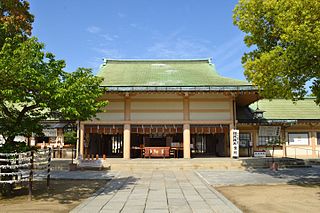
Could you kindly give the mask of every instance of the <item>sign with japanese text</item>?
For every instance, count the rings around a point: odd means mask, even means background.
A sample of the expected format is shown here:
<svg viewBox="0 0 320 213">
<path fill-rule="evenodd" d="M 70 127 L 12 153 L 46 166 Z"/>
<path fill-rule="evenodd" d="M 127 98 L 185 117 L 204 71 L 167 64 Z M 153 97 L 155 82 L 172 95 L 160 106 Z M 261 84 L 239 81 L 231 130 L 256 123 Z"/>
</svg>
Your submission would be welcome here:
<svg viewBox="0 0 320 213">
<path fill-rule="evenodd" d="M 47 137 L 56 137 L 57 135 L 57 129 L 43 129 L 43 134 Z"/>
<path fill-rule="evenodd" d="M 266 151 L 254 151 L 254 157 L 266 157 Z"/>
<path fill-rule="evenodd" d="M 232 130 L 232 136 L 231 134 L 232 140 L 231 153 L 231 157 L 234 158 L 238 158 L 239 156 L 239 130 Z"/>
</svg>

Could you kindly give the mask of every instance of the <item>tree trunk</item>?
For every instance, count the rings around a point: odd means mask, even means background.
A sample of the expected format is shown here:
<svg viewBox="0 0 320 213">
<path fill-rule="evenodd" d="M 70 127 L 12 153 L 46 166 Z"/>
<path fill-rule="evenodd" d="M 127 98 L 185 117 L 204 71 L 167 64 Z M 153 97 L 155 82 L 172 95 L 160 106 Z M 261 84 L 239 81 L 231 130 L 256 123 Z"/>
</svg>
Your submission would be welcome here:
<svg viewBox="0 0 320 213">
<path fill-rule="evenodd" d="M 274 146 L 272 146 L 272 163 L 274 163 Z"/>
<path fill-rule="evenodd" d="M 277 171 L 278 169 L 278 162 L 277 164 L 274 160 L 274 150 L 275 146 L 272 146 L 272 166 L 271 167 L 273 171 Z"/>
</svg>

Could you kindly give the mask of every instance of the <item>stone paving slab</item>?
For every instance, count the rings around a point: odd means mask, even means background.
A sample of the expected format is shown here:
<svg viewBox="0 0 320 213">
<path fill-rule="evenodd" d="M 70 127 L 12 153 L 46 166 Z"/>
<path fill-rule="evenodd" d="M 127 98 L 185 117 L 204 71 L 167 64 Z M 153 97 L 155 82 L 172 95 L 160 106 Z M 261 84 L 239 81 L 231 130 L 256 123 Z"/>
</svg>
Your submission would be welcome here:
<svg viewBox="0 0 320 213">
<path fill-rule="evenodd" d="M 53 179 L 60 179 L 79 180 L 110 180 L 117 174 L 116 172 L 106 171 L 90 171 L 86 170 L 82 171 L 79 170 L 75 171 L 62 170 L 58 171 L 51 171 L 50 174 L 50 178 Z M 34 175 L 34 179 L 44 179 L 48 176 L 46 171 L 38 171 L 36 170 Z"/>
<path fill-rule="evenodd" d="M 167 171 L 163 170 L 154 170 L 152 171 L 121 171 L 98 192 L 71 211 L 72 213 L 81 212 L 128 212 L 132 213 L 136 212 L 169 213 L 188 213 L 197 212 L 201 213 L 208 212 L 242 212 L 218 192 L 211 187 L 205 182 L 193 171 L 171 170 Z"/>
<path fill-rule="evenodd" d="M 245 171 L 220 171 L 210 170 L 200 171 L 196 171 L 197 174 L 205 180 L 208 184 L 213 186 L 230 185 L 257 185 L 289 183 L 300 184 L 305 184 L 320 183 L 320 166 L 314 166 L 310 168 L 291 168 L 281 169 L 278 171 L 273 171 L 269 169 L 260 169 Z"/>
</svg>

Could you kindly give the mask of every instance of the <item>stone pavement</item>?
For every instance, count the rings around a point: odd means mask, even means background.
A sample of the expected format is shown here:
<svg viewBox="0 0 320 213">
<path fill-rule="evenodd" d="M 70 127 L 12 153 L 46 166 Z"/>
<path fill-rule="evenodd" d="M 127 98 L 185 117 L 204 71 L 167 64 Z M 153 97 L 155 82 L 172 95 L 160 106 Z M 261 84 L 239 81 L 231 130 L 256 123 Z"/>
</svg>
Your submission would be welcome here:
<svg viewBox="0 0 320 213">
<path fill-rule="evenodd" d="M 212 212 L 242 212 L 218 192 L 211 187 L 206 183 L 193 171 L 173 170 L 158 170 L 140 171 L 122 171 L 118 173 L 116 177 L 109 182 L 93 196 L 86 200 L 70 212 L 72 213 L 81 212 L 124 212 L 132 213 L 149 212 L 156 213 L 165 212 L 180 213 L 197 212 L 201 213 Z"/>
<path fill-rule="evenodd" d="M 310 168 L 303 168 L 281 169 L 278 171 L 273 171 L 269 169 L 259 169 L 247 171 L 224 171 L 208 170 L 196 171 L 196 173 L 204 179 L 208 184 L 213 186 L 230 185 L 255 185 L 278 184 L 282 184 L 286 183 L 291 184 L 307 184 L 320 183 L 320 166 L 313 166 Z"/>
<path fill-rule="evenodd" d="M 74 171 L 63 170 L 59 171 L 51 171 L 50 174 L 50 178 L 53 179 L 59 179 L 78 180 L 110 180 L 115 177 L 117 173 L 113 171 L 105 171 L 107 170 L 97 171 L 86 170 L 82 171 L 80 170 Z M 40 171 L 36 170 L 34 174 L 34 179 L 37 180 L 43 180 L 47 178 L 47 172 L 43 170 Z"/>
</svg>

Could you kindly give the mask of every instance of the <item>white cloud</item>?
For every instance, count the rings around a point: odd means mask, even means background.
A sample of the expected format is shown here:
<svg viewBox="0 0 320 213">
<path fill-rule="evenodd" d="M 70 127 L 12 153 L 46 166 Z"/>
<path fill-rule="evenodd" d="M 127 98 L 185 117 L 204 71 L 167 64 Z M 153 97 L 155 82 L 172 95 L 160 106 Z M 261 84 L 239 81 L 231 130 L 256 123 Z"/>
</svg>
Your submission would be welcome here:
<svg viewBox="0 0 320 213">
<path fill-rule="evenodd" d="M 183 38 L 179 38 L 175 36 L 172 37 L 167 39 L 167 40 L 156 42 L 151 46 L 147 49 L 147 50 L 151 57 L 162 58 L 207 58 L 211 56 L 212 54 L 212 49 L 204 42 L 200 40 L 187 39 Z"/>
<path fill-rule="evenodd" d="M 243 72 L 243 68 L 241 64 L 241 60 L 240 58 L 236 58 L 236 59 L 231 60 L 227 63 L 225 63 L 219 67 L 217 67 L 218 72 L 222 75 L 228 77 L 240 79 L 245 79 L 244 76 Z"/>
<path fill-rule="evenodd" d="M 230 39 L 226 42 L 216 45 L 211 42 L 207 40 L 201 39 L 196 39 L 184 36 L 182 33 L 183 29 L 179 29 L 166 36 L 160 35 L 153 38 L 155 41 L 152 45 L 147 48 L 148 58 L 156 58 L 171 59 L 175 58 L 179 59 L 198 58 L 213 58 L 213 63 L 215 64 L 218 71 L 221 75 L 240 79 L 244 79 L 243 74 L 243 69 L 241 63 L 241 58 L 246 49 L 245 45 L 243 43 L 243 36 L 237 36 Z"/>
<path fill-rule="evenodd" d="M 139 26 L 137 24 L 133 23 L 132 23 L 129 25 L 133 28 L 137 28 Z"/>
<path fill-rule="evenodd" d="M 98 56 L 91 58 L 87 63 L 89 67 L 93 68 L 95 74 L 96 73 L 97 73 L 103 63 L 103 59 L 107 58 L 118 59 L 125 58 L 125 55 L 118 50 L 119 49 L 111 48 L 93 48 L 91 49 L 98 53 L 97 54 Z"/>
<path fill-rule="evenodd" d="M 93 50 L 101 54 L 103 56 L 100 58 L 124 58 L 124 56 L 118 49 L 105 47 L 106 48 L 93 48 Z"/>
<path fill-rule="evenodd" d="M 121 18 L 125 18 L 127 15 L 121 12 L 119 12 L 118 11 L 117 16 Z"/>
<path fill-rule="evenodd" d="M 244 43 L 243 42 L 243 36 L 239 35 L 228 40 L 228 41 L 221 44 L 214 48 L 213 57 L 213 63 L 215 63 L 217 69 L 220 74 L 224 76 L 231 77 L 239 79 L 245 79 L 243 73 L 243 68 L 241 62 L 241 58 L 244 53 L 247 49 Z"/>
<path fill-rule="evenodd" d="M 220 63 L 224 63 L 224 62 L 228 63 L 230 59 L 234 59 L 234 57 L 239 58 L 240 55 L 240 59 L 244 51 L 243 37 L 241 36 L 237 36 L 233 38 L 232 38 L 226 42 L 223 43 L 214 48 L 213 55 L 214 60 L 220 61 L 218 62 Z"/>
<path fill-rule="evenodd" d="M 114 35 L 105 34 L 101 34 L 101 38 L 102 37 L 107 41 L 113 41 L 116 37 L 117 39 L 117 35 L 112 36 Z"/>
<path fill-rule="evenodd" d="M 86 29 L 89 33 L 96 34 L 101 32 L 101 28 L 100 28 L 96 26 L 91 26 Z"/>
<path fill-rule="evenodd" d="M 103 62 L 103 58 L 95 57 L 94 57 L 90 59 L 87 63 L 88 66 L 93 69 L 93 73 L 96 74 L 99 69 L 99 68 Z"/>
<path fill-rule="evenodd" d="M 207 58 L 211 56 L 213 48 L 211 43 L 209 41 L 202 39 L 196 39 L 184 36 L 183 34 L 184 28 L 182 27 L 177 29 L 171 33 L 166 35 L 157 34 L 153 37 L 154 43 L 147 48 L 148 57 L 153 58 Z"/>
</svg>

